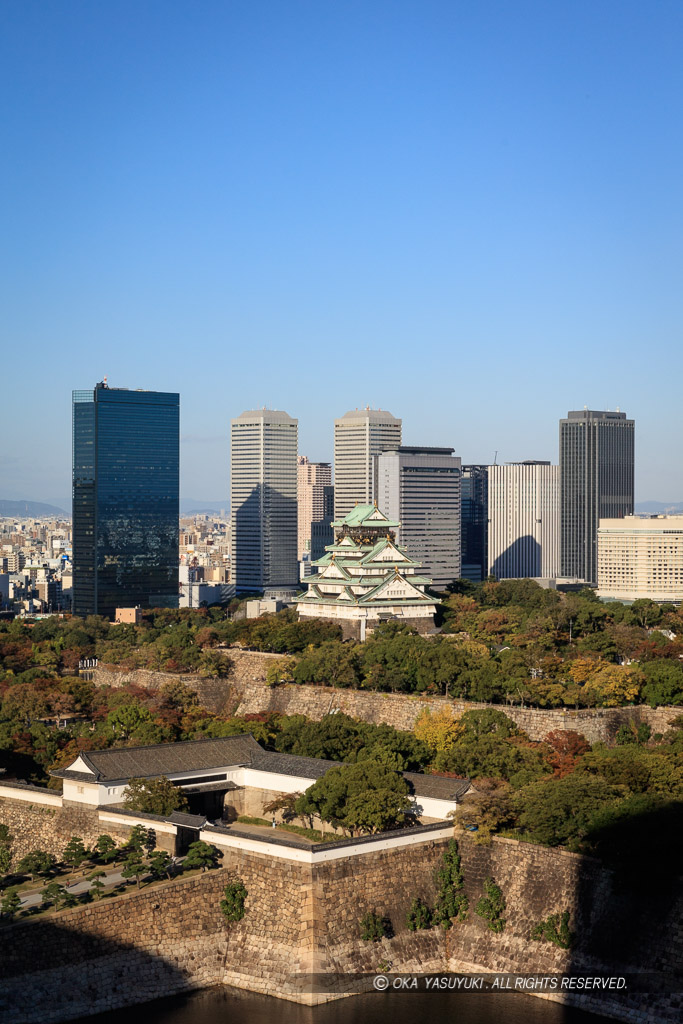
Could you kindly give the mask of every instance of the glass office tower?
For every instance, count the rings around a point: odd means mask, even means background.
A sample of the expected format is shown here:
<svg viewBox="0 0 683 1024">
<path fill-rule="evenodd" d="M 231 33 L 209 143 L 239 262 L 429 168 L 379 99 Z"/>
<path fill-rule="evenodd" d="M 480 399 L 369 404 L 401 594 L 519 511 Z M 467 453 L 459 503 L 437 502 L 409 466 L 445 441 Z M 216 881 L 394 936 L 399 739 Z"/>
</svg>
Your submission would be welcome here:
<svg viewBox="0 0 683 1024">
<path fill-rule="evenodd" d="M 567 418 L 560 420 L 560 496 L 561 518 L 561 575 L 597 583 L 597 533 L 600 520 L 618 518 L 634 514 L 634 421 L 620 411 L 597 411 L 585 409 L 568 412 Z"/>
<path fill-rule="evenodd" d="M 466 465 L 462 467 L 461 538 L 461 577 L 478 583 L 486 578 L 488 571 L 488 465 Z"/>
<path fill-rule="evenodd" d="M 95 614 L 113 617 L 116 607 L 178 607 L 179 491 L 179 394 L 109 388 L 105 382 L 97 384 L 93 391 L 73 391 L 73 613 L 79 616 Z"/>
</svg>

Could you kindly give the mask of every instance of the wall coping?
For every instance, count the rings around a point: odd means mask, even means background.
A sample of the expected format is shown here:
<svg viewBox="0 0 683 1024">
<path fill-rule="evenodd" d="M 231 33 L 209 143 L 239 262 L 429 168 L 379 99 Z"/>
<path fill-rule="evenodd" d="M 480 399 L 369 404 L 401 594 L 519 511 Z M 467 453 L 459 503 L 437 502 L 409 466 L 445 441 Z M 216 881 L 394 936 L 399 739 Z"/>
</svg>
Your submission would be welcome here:
<svg viewBox="0 0 683 1024">
<path fill-rule="evenodd" d="M 62 795 L 58 792 L 24 783 L 2 782 L 0 786 L 0 798 L 46 804 L 56 807 L 62 807 L 63 803 Z"/>
<path fill-rule="evenodd" d="M 435 840 L 453 837 L 453 825 L 449 822 L 437 822 L 405 829 L 320 844 L 313 846 L 300 840 L 274 836 L 261 835 L 223 826 L 208 825 L 200 832 L 200 839 L 214 843 L 224 848 L 263 853 L 276 858 L 298 861 L 314 865 L 334 860 L 420 844 Z"/>
</svg>

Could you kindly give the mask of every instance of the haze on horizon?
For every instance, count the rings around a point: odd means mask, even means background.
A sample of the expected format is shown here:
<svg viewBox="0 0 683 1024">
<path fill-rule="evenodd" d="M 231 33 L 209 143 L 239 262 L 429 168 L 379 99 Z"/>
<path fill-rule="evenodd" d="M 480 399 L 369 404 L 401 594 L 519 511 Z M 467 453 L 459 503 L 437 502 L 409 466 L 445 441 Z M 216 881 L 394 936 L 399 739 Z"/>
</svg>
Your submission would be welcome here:
<svg viewBox="0 0 683 1024">
<path fill-rule="evenodd" d="M 106 374 L 111 385 L 181 392 L 182 497 L 227 501 L 229 419 L 266 404 L 298 417 L 301 453 L 331 462 L 333 419 L 358 406 L 381 407 L 402 418 L 404 443 L 453 446 L 466 463 L 557 458 L 558 421 L 570 409 L 619 407 L 636 420 L 636 500 L 683 501 L 679 368 L 683 314 L 683 140 L 681 136 L 683 7 L 679 4 L 579 0 L 569 7 L 529 0 L 510 5 L 498 0 L 369 0 L 323 5 L 307 0 L 191 4 L 172 0 L 93 5 L 26 0 L 5 8 L 0 53 L 5 159 L 0 166 L 3 237 L 0 294 L 3 382 L 0 498 L 36 499 L 70 508 L 71 389 L 90 388 Z"/>
</svg>

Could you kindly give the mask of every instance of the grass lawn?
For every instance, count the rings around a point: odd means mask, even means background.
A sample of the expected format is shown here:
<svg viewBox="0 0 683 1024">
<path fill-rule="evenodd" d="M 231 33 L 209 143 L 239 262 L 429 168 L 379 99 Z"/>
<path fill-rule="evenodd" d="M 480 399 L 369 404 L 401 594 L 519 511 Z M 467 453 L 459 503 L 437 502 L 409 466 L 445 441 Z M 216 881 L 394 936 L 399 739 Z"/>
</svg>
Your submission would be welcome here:
<svg viewBox="0 0 683 1024">
<path fill-rule="evenodd" d="M 273 831 L 283 831 L 299 835 L 308 839 L 315 843 L 323 843 L 335 841 L 343 837 L 333 833 L 323 833 L 322 831 L 280 822 L 278 823 Z M 242 815 L 237 817 L 237 823 L 242 823 L 272 828 L 272 821 L 261 818 Z"/>
</svg>

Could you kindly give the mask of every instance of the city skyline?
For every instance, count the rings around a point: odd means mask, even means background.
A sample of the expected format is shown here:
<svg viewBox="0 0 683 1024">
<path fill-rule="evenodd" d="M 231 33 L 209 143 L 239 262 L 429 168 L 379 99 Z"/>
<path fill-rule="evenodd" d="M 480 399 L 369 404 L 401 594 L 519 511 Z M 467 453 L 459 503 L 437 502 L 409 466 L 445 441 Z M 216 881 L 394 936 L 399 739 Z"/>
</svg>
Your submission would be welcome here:
<svg viewBox="0 0 683 1024">
<path fill-rule="evenodd" d="M 332 420 L 358 405 L 392 409 L 409 444 L 453 447 L 466 464 L 557 459 L 556 421 L 568 408 L 627 409 L 638 424 L 636 501 L 683 502 L 683 470 L 676 373 L 683 309 L 680 285 L 683 143 L 675 128 L 683 85 L 678 43 L 683 30 L 681 5 L 574 4 L 567 9 L 530 0 L 515 5 L 391 2 L 251 7 L 208 3 L 200 20 L 178 3 L 94 7 L 87 16 L 70 0 L 53 9 L 29 1 L 8 9 L 0 49 L 7 159 L 0 168 L 3 245 L 0 291 L 4 426 L 0 449 L 0 497 L 44 501 L 67 507 L 70 456 L 69 391 L 102 380 L 182 394 L 182 495 L 225 502 L 229 420 L 244 409 L 265 405 L 288 410 L 300 421 L 300 452 L 314 461 L 332 461 Z"/>
</svg>

